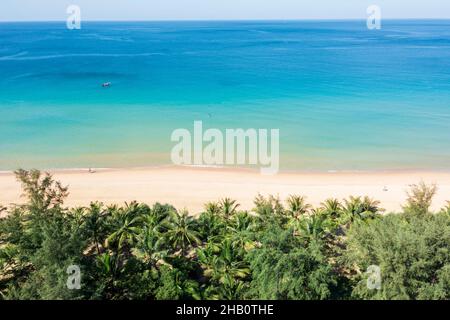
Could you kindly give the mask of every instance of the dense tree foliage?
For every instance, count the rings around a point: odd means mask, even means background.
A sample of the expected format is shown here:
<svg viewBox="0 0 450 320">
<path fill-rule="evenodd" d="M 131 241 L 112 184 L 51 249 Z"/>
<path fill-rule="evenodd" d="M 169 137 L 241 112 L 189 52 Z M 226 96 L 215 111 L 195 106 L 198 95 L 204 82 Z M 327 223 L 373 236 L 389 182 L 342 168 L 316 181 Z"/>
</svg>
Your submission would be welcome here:
<svg viewBox="0 0 450 320">
<path fill-rule="evenodd" d="M 0 208 L 3 217 L 0 221 L 0 298 L 5 299 L 450 299 L 450 205 L 435 214 L 428 211 L 437 187 L 420 184 L 412 186 L 402 213 L 383 214 L 379 203 L 367 197 L 352 197 L 343 200 L 327 199 L 317 209 L 308 204 L 305 197 L 292 195 L 285 202 L 274 196 L 256 196 L 254 209 L 250 212 L 240 209 L 237 201 L 227 198 L 206 205 L 204 211 L 195 217 L 168 205 L 156 204 L 150 206 L 133 202 L 120 207 L 94 202 L 88 207 L 66 208 L 63 203 L 69 191 L 49 175 L 36 171 L 18 170 L 16 174 L 23 187 L 26 204 Z M 367 286 L 369 266 L 379 266 L 381 284 L 378 289 Z M 68 271 L 72 265 L 80 268 L 80 288 L 68 287 L 72 274 Z"/>
</svg>

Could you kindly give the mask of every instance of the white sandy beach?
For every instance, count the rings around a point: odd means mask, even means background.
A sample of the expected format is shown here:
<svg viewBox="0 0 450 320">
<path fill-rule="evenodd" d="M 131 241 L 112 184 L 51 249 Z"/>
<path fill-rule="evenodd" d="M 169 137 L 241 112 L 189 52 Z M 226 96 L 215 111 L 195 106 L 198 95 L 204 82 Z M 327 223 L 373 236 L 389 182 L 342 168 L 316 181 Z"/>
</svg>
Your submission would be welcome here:
<svg viewBox="0 0 450 320">
<path fill-rule="evenodd" d="M 254 197 L 259 193 L 266 195 L 279 195 L 283 200 L 290 194 L 305 195 L 311 204 L 317 205 L 326 198 L 335 197 L 340 199 L 352 195 L 366 195 L 381 201 L 382 207 L 390 211 L 400 210 L 406 196 L 405 192 L 410 184 L 417 183 L 422 180 L 428 183 L 437 183 L 438 191 L 433 203 L 433 208 L 437 209 L 444 205 L 446 200 L 450 200 L 450 173 L 444 172 L 387 172 L 357 173 L 282 173 L 272 176 L 265 176 L 256 171 L 240 169 L 225 169 L 178 167 L 163 167 L 159 168 L 113 169 L 96 169 L 96 173 L 90 173 L 86 169 L 50 171 L 56 179 L 69 186 L 70 194 L 65 204 L 69 206 L 87 205 L 92 201 L 97 200 L 109 204 L 115 203 L 120 204 L 134 200 L 151 204 L 155 202 L 169 203 L 181 209 L 186 207 L 193 215 L 203 208 L 204 203 L 226 197 L 236 199 L 244 209 L 252 209 Z M 24 199 L 20 197 L 20 185 L 11 172 L 0 173 L 0 204 L 22 203 Z"/>
</svg>

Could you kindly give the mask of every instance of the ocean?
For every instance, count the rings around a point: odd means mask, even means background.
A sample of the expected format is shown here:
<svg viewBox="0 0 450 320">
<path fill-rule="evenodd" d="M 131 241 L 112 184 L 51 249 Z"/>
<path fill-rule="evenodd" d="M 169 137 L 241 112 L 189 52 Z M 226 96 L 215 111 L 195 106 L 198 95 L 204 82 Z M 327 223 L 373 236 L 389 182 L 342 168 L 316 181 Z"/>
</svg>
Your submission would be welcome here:
<svg viewBox="0 0 450 320">
<path fill-rule="evenodd" d="M 65 22 L 19 23 L 0 23 L 0 171 L 21 168 L 140 167 L 170 164 L 171 134 L 177 128 L 192 129 L 194 121 L 201 120 L 205 128 L 280 129 L 280 170 L 295 171 L 446 170 L 450 170 L 450 20 L 383 20 L 382 30 L 368 30 L 365 21 L 276 21 L 156 22 L 83 22 L 81 30 L 67 30 Z M 101 87 L 103 82 L 111 82 L 111 87 Z"/>
</svg>

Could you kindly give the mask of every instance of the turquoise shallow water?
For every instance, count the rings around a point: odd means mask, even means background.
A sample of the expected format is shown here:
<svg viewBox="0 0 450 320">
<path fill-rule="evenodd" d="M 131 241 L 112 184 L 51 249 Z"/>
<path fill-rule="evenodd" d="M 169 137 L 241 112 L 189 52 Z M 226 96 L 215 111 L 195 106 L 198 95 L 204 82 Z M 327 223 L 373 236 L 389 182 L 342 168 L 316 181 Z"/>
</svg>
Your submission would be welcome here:
<svg viewBox="0 0 450 320">
<path fill-rule="evenodd" d="M 120 22 L 84 23 L 81 30 L 67 30 L 64 23 L 0 23 L 0 170 L 28 167 L 50 168 L 170 165 L 170 132 L 179 127 L 192 128 L 194 120 L 202 120 L 206 128 L 280 128 L 281 170 L 319 170 L 450 169 L 450 21 L 426 20 L 384 21 L 382 30 L 367 30 L 364 21 L 256 22 Z M 101 88 L 101 82 L 112 82 L 111 88 Z"/>
</svg>

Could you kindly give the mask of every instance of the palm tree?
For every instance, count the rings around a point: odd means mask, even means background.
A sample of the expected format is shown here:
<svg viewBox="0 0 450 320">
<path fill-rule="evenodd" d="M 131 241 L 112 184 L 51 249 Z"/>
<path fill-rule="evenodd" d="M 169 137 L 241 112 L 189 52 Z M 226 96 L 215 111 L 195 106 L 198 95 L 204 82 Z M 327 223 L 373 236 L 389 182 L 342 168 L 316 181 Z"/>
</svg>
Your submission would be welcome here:
<svg viewBox="0 0 450 320">
<path fill-rule="evenodd" d="M 250 274 L 250 270 L 246 263 L 242 259 L 239 255 L 238 251 L 234 248 L 232 243 L 229 239 L 225 239 L 222 244 L 219 252 L 215 252 L 215 246 L 207 246 L 197 251 L 198 259 L 200 264 L 204 270 L 205 276 L 212 279 L 213 281 L 224 284 L 226 275 L 230 276 L 236 279 L 244 279 Z"/>
<path fill-rule="evenodd" d="M 346 220 L 352 222 L 358 219 L 365 220 L 369 218 L 374 218 L 378 212 L 383 210 L 379 206 L 379 201 L 373 200 L 366 196 L 365 198 L 350 196 L 348 200 L 344 199 L 344 203 L 343 211 L 346 216 Z"/>
<path fill-rule="evenodd" d="M 359 217 L 359 215 L 363 212 L 362 205 L 361 197 L 358 197 L 350 196 L 349 199 L 344 199 L 343 213 L 345 214 L 345 218 L 346 222 L 349 221 L 353 222 L 355 218 Z"/>
<path fill-rule="evenodd" d="M 116 269 L 115 257 L 107 253 L 104 253 L 96 257 L 96 262 L 101 274 L 105 276 L 109 276 L 113 277 L 115 274 L 117 270 Z"/>
<path fill-rule="evenodd" d="M 165 259 L 168 255 L 168 250 L 164 249 L 164 240 L 160 235 L 160 234 L 153 229 L 147 226 L 144 226 L 141 233 L 138 235 L 136 244 L 133 253 L 136 257 L 153 268 L 160 264 L 167 264 Z"/>
<path fill-rule="evenodd" d="M 129 205 L 127 204 L 125 209 L 121 210 L 113 211 L 113 218 L 116 224 L 116 230 L 112 234 L 107 237 L 106 242 L 106 246 L 110 247 L 111 244 L 115 244 L 118 251 L 122 249 L 127 245 L 131 245 L 135 242 L 140 230 L 142 218 L 136 213 L 142 209 L 137 203 L 132 203 Z"/>
<path fill-rule="evenodd" d="M 238 280 L 227 274 L 224 278 L 220 286 L 218 286 L 215 290 L 218 300 L 237 300 L 242 299 L 246 286 L 245 282 Z"/>
<path fill-rule="evenodd" d="M 236 203 L 236 200 L 232 200 L 229 198 L 225 198 L 221 200 L 219 206 L 220 204 L 221 214 L 227 219 L 229 218 L 236 213 L 237 209 L 239 206 L 240 205 Z"/>
<path fill-rule="evenodd" d="M 93 242 L 97 252 L 97 256 L 101 254 L 100 244 L 106 233 L 106 228 L 105 213 L 102 209 L 102 204 L 98 203 L 91 203 L 87 213 L 85 216 L 83 226 L 88 234 L 89 239 Z"/>
<path fill-rule="evenodd" d="M 205 213 L 213 215 L 217 215 L 220 214 L 221 209 L 221 205 L 219 203 L 215 202 L 207 202 L 205 206 Z"/>
<path fill-rule="evenodd" d="M 226 230 L 226 222 L 224 218 L 210 211 L 202 212 L 197 220 L 198 230 L 202 240 L 207 241 L 221 236 Z"/>
<path fill-rule="evenodd" d="M 162 231 L 164 225 L 164 221 L 168 218 L 168 213 L 164 211 L 158 210 L 152 209 L 154 210 L 151 210 L 147 213 L 141 216 L 140 219 L 143 225 L 154 232 L 158 233 Z"/>
<path fill-rule="evenodd" d="M 225 241 L 221 252 L 215 262 L 216 271 L 220 271 L 219 275 L 219 282 L 224 283 L 225 279 L 224 276 L 227 275 L 232 277 L 236 279 L 244 279 L 250 274 L 250 270 L 246 263 L 241 259 L 230 241 Z"/>
<path fill-rule="evenodd" d="M 334 219 L 338 218 L 342 212 L 342 206 L 338 199 L 332 198 L 330 198 L 321 203 L 321 206 L 325 215 Z"/>
<path fill-rule="evenodd" d="M 288 209 L 287 211 L 290 216 L 296 219 L 298 219 L 302 216 L 308 213 L 311 208 L 311 205 L 306 203 L 306 197 L 302 196 L 290 195 L 287 200 L 288 205 Z"/>
<path fill-rule="evenodd" d="M 371 199 L 367 196 L 365 196 L 362 201 L 362 207 L 364 211 L 364 212 L 368 213 L 369 216 L 372 216 L 382 211 L 384 211 L 385 210 L 380 207 L 380 201 Z"/>
<path fill-rule="evenodd" d="M 254 229 L 254 218 L 246 211 L 242 211 L 244 212 L 240 212 L 233 216 L 228 227 L 236 232 L 237 231 L 250 231 L 253 227 Z"/>
<path fill-rule="evenodd" d="M 106 252 L 96 256 L 96 265 L 98 272 L 102 279 L 100 284 L 104 287 L 103 289 L 106 294 L 105 299 L 113 299 L 116 293 L 116 279 L 119 275 L 121 271 L 119 267 L 118 257 L 114 255 L 110 255 L 110 254 Z"/>
<path fill-rule="evenodd" d="M 325 236 L 327 227 L 325 219 L 323 215 L 317 214 L 311 215 L 313 216 L 303 218 L 297 223 L 297 227 L 294 234 L 305 238 L 309 240 L 317 240 L 321 239 Z"/>
<path fill-rule="evenodd" d="M 232 244 L 232 246 L 241 252 L 247 252 L 255 247 L 255 242 L 252 236 L 257 226 L 256 224 L 255 217 L 252 217 L 247 211 L 236 213 L 236 215 L 229 221 L 227 228 L 229 231 L 224 238 L 230 240 Z"/>
<path fill-rule="evenodd" d="M 166 230 L 167 228 L 166 237 L 167 239 L 174 249 L 181 249 L 183 254 L 185 254 L 188 247 L 192 245 L 200 243 L 199 233 L 195 229 L 195 220 L 190 216 L 189 216 L 187 211 L 183 211 L 181 214 L 176 211 L 172 211 L 166 224 Z"/>
</svg>

